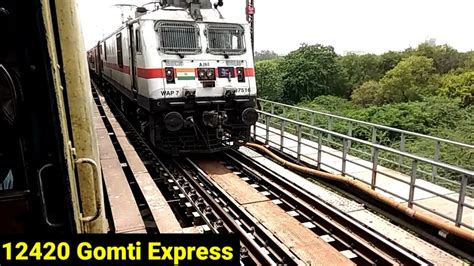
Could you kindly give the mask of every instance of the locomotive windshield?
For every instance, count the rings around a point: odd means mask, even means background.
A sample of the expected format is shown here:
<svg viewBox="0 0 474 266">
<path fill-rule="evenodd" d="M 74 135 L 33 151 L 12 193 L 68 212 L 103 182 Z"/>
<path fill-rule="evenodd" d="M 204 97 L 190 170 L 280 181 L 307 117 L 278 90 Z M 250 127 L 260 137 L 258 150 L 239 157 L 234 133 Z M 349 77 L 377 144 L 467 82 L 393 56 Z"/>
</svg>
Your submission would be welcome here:
<svg viewBox="0 0 474 266">
<path fill-rule="evenodd" d="M 223 24 L 210 24 L 207 26 L 208 52 L 212 54 L 222 54 L 239 55 L 245 53 L 244 29 L 241 25 Z"/>
<path fill-rule="evenodd" d="M 158 33 L 159 37 L 159 49 L 163 52 L 169 54 L 197 54 L 201 52 L 201 49 L 199 39 L 199 27 L 195 23 L 189 22 L 175 22 L 177 21 L 169 22 L 165 21 L 163 22 L 159 22 L 155 25 L 155 29 Z"/>
</svg>

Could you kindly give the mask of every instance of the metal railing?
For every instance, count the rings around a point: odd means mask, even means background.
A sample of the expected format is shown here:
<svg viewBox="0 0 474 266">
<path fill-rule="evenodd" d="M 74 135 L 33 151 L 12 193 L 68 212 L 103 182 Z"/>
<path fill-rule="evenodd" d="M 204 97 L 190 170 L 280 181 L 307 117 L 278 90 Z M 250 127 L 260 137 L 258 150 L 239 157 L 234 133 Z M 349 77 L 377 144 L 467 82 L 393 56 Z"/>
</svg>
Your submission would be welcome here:
<svg viewBox="0 0 474 266">
<path fill-rule="evenodd" d="M 474 184 L 474 171 L 466 169 L 429 158 L 414 154 L 378 143 L 357 138 L 348 134 L 343 134 L 295 120 L 259 110 L 259 123 L 253 127 L 254 138 L 280 149 L 280 151 L 288 153 L 295 153 L 297 160 L 312 160 L 320 170 L 323 166 L 339 173 L 359 180 L 382 192 L 405 201 L 410 208 L 418 207 L 453 222 L 457 226 L 463 226 L 470 229 L 474 229 L 473 224 L 463 222 L 463 213 L 466 208 L 473 211 L 474 207 L 466 201 L 466 197 L 472 194 L 473 188 L 467 184 Z M 441 193 L 420 184 L 420 169 L 423 164 L 438 169 L 440 173 L 444 173 L 450 178 L 444 178 L 450 184 L 449 188 L 459 194 L 455 198 L 453 193 Z M 417 201 L 423 197 L 415 197 L 423 193 L 428 193 L 433 197 L 437 197 L 456 206 L 455 217 L 451 217 L 447 214 L 435 210 L 425 204 Z M 387 172 L 385 167 L 380 166 L 381 154 L 391 157 L 400 157 L 410 162 L 410 170 L 408 175 Z M 409 195 L 405 196 L 379 184 L 377 180 L 381 175 L 393 183 L 400 182 L 407 185 Z M 371 171 L 371 178 L 370 182 L 346 171 L 348 163 L 358 166 Z M 354 155 L 350 145 L 371 150 L 369 163 L 364 164 L 358 157 L 358 152 Z M 322 160 L 323 154 L 327 154 L 341 161 L 340 167 Z M 324 148 L 324 142 L 342 147 L 342 151 Z M 313 149 L 315 156 L 301 153 L 303 149 Z M 391 131 L 391 128 L 369 123 L 365 123 L 376 128 L 384 128 Z M 403 131 L 399 131 L 404 134 L 419 134 Z M 289 142 L 293 142 L 297 147 L 290 147 Z M 444 140 L 427 136 L 439 142 Z M 458 143 L 463 146 L 468 147 L 472 145 Z M 346 119 L 354 123 L 361 121 Z M 257 130 L 264 130 L 257 135 Z M 341 117 L 336 118 L 345 119 Z"/>
<path fill-rule="evenodd" d="M 474 145 L 440 138 L 408 131 L 363 121 L 289 105 L 262 99 L 258 100 L 263 111 L 329 130 L 338 132 L 347 136 L 369 141 L 375 144 L 390 145 L 391 148 L 429 158 L 435 161 L 454 165 L 474 171 Z M 380 164 L 395 170 L 408 174 L 411 172 L 412 165 L 407 163 L 404 156 L 387 156 L 387 154 L 379 154 Z M 421 165 L 420 170 L 421 178 L 446 186 L 451 178 L 445 179 L 446 173 L 439 173 L 438 167 L 434 165 Z M 364 159 L 372 160 L 374 150 L 366 147 L 355 146 L 349 143 L 347 148 L 358 153 L 358 156 Z M 344 148 L 337 143 L 332 142 L 331 134 L 323 137 L 323 142 L 329 146 L 341 149 Z M 457 157 L 463 157 L 462 161 L 454 161 L 451 154 L 457 154 Z M 306 134 L 310 139 L 314 134 Z"/>
</svg>

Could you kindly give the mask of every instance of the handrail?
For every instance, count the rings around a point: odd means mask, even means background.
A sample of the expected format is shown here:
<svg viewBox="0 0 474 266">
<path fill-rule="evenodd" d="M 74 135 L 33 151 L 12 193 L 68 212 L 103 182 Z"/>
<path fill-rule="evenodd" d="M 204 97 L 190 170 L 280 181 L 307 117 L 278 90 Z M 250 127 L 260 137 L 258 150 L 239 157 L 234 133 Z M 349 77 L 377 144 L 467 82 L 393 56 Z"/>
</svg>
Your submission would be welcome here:
<svg viewBox="0 0 474 266">
<path fill-rule="evenodd" d="M 436 161 L 431 159 L 416 155 L 405 152 L 378 144 L 356 138 L 332 131 L 324 129 L 319 127 L 306 124 L 299 121 L 295 121 L 288 118 L 269 113 L 264 111 L 258 110 L 258 113 L 262 114 L 266 116 L 276 118 L 299 126 L 308 128 L 314 130 L 350 141 L 355 142 L 369 146 L 376 149 L 388 152 L 414 160 L 426 163 L 455 172 L 466 175 L 470 182 L 474 181 L 474 171 L 451 165 L 441 162 Z"/>
<path fill-rule="evenodd" d="M 345 117 L 323 112 L 313 110 L 309 109 L 277 102 L 259 98 L 258 101 L 268 103 L 298 110 L 312 113 L 325 116 L 339 119 L 355 123 L 357 123 L 373 127 L 380 129 L 383 129 L 403 134 L 418 137 L 429 139 L 434 141 L 438 141 L 451 144 L 460 146 L 466 148 L 474 149 L 474 145 L 446 139 L 441 138 L 422 134 L 414 132 L 404 130 L 382 125 L 372 123 Z"/>
</svg>

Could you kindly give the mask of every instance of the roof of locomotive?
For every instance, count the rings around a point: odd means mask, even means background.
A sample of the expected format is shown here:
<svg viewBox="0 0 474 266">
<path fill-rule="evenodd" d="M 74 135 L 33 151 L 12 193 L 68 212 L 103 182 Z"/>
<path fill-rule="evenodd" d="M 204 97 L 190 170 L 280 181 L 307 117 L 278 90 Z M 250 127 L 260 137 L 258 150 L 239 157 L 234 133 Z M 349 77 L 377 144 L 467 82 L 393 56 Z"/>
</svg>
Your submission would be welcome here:
<svg viewBox="0 0 474 266">
<path fill-rule="evenodd" d="M 97 42 L 101 43 L 106 40 L 122 30 L 127 26 L 125 25 L 136 23 L 137 21 L 150 20 L 165 20 L 188 21 L 192 21 L 196 22 L 191 16 L 187 10 L 187 9 L 172 7 L 167 7 L 151 12 L 147 13 L 141 16 L 129 21 L 122 25 L 116 30 L 104 38 Z M 219 11 L 215 9 L 201 9 L 201 13 L 203 17 L 202 22 L 206 23 L 228 23 L 244 25 L 249 23 L 245 20 L 227 19 L 220 15 Z M 96 45 L 92 48 L 88 50 L 91 51 L 97 47 Z"/>
<path fill-rule="evenodd" d="M 135 20 L 166 20 L 189 21 L 195 21 L 186 9 L 179 8 L 173 7 L 168 7 L 161 9 L 142 15 Z M 203 18 L 202 22 L 224 23 L 247 24 L 247 21 L 245 20 L 228 19 L 221 16 L 218 10 L 214 9 L 201 9 L 201 13 Z"/>
</svg>

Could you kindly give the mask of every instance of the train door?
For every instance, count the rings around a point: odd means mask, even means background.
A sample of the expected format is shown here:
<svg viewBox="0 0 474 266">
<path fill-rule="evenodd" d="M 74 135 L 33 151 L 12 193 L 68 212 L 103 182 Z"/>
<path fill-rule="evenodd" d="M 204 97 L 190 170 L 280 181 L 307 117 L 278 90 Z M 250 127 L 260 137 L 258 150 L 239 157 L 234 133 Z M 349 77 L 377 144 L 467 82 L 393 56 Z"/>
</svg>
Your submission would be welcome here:
<svg viewBox="0 0 474 266">
<path fill-rule="evenodd" d="M 129 37 L 130 35 L 129 44 L 130 59 L 131 73 L 131 80 L 133 96 L 137 99 L 138 93 L 137 72 L 137 55 L 139 46 L 137 46 L 140 40 L 140 34 L 138 26 L 138 24 L 131 24 L 133 25 L 129 25 Z"/>
</svg>

